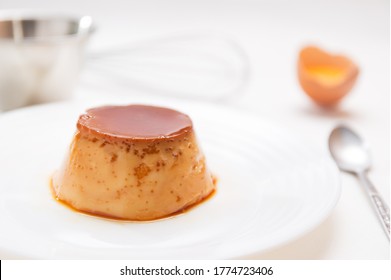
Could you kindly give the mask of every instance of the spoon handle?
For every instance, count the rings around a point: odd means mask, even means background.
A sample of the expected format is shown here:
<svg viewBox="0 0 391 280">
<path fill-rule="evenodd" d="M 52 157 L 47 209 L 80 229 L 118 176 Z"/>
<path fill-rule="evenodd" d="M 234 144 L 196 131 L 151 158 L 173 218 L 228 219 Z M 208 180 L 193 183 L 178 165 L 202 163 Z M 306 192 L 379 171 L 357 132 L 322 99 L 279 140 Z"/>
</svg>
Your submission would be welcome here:
<svg viewBox="0 0 391 280">
<path fill-rule="evenodd" d="M 390 213 L 388 205 L 385 202 L 380 195 L 377 190 L 368 178 L 365 172 L 360 172 L 362 173 L 358 173 L 358 177 L 364 186 L 377 213 L 384 230 L 385 231 L 388 238 L 389 240 L 390 238 Z"/>
</svg>

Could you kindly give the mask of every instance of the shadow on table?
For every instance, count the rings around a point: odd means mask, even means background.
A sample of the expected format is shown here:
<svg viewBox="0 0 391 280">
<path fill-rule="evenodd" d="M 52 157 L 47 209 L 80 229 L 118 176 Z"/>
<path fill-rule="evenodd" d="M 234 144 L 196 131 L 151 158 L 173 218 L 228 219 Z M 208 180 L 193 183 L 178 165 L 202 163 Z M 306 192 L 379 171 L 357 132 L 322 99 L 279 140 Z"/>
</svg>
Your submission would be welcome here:
<svg viewBox="0 0 391 280">
<path fill-rule="evenodd" d="M 277 260 L 306 259 L 323 259 L 324 253 L 328 248 L 331 242 L 332 238 L 334 224 L 333 214 L 320 225 L 310 232 L 296 240 L 285 245 L 278 247 L 273 250 L 263 253 L 250 255 L 245 257 L 245 259 L 264 259 Z"/>
<path fill-rule="evenodd" d="M 317 117 L 331 119 L 350 120 L 355 119 L 359 119 L 362 117 L 359 113 L 355 111 L 351 111 L 344 109 L 340 107 L 328 108 L 323 108 L 319 106 L 311 106 L 309 107 L 304 107 L 300 108 L 300 113 L 312 117 Z"/>
</svg>

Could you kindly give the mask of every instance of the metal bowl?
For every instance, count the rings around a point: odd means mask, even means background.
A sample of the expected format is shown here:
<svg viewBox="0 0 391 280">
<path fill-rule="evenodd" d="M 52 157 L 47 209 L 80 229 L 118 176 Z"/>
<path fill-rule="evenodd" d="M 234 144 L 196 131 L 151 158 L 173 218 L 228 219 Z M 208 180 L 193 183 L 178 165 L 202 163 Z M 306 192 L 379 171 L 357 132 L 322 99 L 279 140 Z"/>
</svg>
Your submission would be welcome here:
<svg viewBox="0 0 391 280">
<path fill-rule="evenodd" d="M 0 110 L 8 110 L 27 105 L 65 99 L 70 97 L 78 76 L 83 57 L 84 47 L 94 28 L 91 17 L 87 16 L 77 17 L 53 14 L 20 14 L 15 13 L 0 14 Z"/>
</svg>

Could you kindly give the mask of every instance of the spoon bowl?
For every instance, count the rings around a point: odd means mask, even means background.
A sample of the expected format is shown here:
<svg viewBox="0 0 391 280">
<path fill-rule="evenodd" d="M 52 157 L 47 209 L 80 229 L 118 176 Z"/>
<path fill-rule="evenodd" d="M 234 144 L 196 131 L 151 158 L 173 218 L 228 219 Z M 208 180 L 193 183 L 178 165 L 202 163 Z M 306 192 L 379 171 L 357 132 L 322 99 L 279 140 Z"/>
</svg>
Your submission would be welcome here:
<svg viewBox="0 0 391 280">
<path fill-rule="evenodd" d="M 335 128 L 331 133 L 329 139 L 329 148 L 332 156 L 341 170 L 348 172 L 359 173 L 366 171 L 370 168 L 371 164 L 371 159 L 369 153 L 368 148 L 364 141 L 353 131 L 349 128 L 341 125 Z"/>
</svg>

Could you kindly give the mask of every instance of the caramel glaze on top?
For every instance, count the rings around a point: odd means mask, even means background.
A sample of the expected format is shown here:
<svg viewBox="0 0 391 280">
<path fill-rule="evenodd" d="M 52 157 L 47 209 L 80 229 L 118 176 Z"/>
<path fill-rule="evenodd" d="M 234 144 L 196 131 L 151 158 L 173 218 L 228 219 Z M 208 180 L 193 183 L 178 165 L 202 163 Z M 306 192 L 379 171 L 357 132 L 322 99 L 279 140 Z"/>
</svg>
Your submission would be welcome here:
<svg viewBox="0 0 391 280">
<path fill-rule="evenodd" d="M 129 105 L 125 106 L 106 106 L 90 109 L 84 114 L 79 117 L 77 127 L 80 132 L 86 132 L 97 136 L 106 138 L 109 140 L 117 140 L 146 141 L 144 142 L 172 139 L 185 135 L 192 130 L 192 120 L 186 115 L 174 110 L 160 107 L 141 105 Z"/>
</svg>

